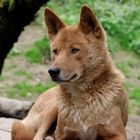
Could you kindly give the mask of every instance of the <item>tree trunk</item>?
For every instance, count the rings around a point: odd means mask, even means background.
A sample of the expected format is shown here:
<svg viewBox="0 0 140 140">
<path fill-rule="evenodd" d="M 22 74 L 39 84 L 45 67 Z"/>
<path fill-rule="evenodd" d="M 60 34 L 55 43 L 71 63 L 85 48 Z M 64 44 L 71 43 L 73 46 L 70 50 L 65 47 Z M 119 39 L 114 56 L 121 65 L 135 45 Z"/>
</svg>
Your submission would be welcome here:
<svg viewBox="0 0 140 140">
<path fill-rule="evenodd" d="M 16 42 L 18 37 L 25 26 L 29 24 L 34 18 L 36 13 L 42 5 L 49 1 L 50 0 L 14 0 L 14 4 L 10 10 L 8 5 L 3 5 L 5 6 L 0 7 L 0 74 L 1 74 L 4 63 L 4 61 L 7 55 L 13 46 L 14 42 Z"/>
</svg>

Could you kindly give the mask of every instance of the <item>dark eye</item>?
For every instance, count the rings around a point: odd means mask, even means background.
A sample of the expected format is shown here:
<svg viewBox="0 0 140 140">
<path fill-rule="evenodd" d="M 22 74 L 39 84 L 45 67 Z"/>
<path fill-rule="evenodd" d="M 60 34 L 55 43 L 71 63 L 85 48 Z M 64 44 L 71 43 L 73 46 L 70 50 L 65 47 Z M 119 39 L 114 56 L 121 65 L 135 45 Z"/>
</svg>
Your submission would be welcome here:
<svg viewBox="0 0 140 140">
<path fill-rule="evenodd" d="M 56 56 L 58 53 L 57 49 L 54 49 L 53 52 Z"/>
<path fill-rule="evenodd" d="M 75 54 L 79 52 L 80 49 L 76 48 L 71 48 L 71 53 Z"/>
</svg>

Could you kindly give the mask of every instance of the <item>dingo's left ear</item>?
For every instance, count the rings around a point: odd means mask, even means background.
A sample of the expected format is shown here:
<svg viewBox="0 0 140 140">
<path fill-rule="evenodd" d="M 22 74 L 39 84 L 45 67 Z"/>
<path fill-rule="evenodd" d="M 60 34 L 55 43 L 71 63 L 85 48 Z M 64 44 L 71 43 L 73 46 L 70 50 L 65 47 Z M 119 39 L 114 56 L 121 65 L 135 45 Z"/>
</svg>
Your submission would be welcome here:
<svg viewBox="0 0 140 140">
<path fill-rule="evenodd" d="M 100 38 L 102 35 L 102 28 L 95 15 L 92 11 L 87 5 L 83 5 L 81 9 L 80 20 L 79 26 L 82 31 L 86 34 L 90 33 L 91 32 L 98 38 Z"/>
<path fill-rule="evenodd" d="M 61 28 L 65 27 L 64 23 L 60 20 L 56 14 L 52 12 L 49 8 L 46 8 L 45 11 L 45 20 L 47 27 L 48 31 L 48 35 L 49 39 L 52 39 L 58 32 Z"/>
</svg>

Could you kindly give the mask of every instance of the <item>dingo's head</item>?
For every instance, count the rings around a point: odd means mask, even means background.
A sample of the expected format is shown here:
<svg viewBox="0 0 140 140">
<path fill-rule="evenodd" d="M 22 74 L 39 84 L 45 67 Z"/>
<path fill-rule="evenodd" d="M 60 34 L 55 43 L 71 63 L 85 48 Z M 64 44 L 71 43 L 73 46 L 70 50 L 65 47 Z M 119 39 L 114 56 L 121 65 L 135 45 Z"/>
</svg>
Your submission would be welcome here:
<svg viewBox="0 0 140 140">
<path fill-rule="evenodd" d="M 72 26 L 66 26 L 50 9 L 46 8 L 45 13 L 45 20 L 48 30 L 48 36 L 50 41 L 51 47 L 52 66 L 49 70 L 49 73 L 53 81 L 60 83 L 63 82 L 73 82 L 83 78 L 86 79 L 88 75 L 90 77 L 95 76 L 103 70 L 106 64 L 106 55 L 107 57 L 106 42 L 105 35 L 102 27 L 98 21 L 95 15 L 92 11 L 88 6 L 84 5 L 81 9 L 80 20 L 79 24 Z"/>
</svg>

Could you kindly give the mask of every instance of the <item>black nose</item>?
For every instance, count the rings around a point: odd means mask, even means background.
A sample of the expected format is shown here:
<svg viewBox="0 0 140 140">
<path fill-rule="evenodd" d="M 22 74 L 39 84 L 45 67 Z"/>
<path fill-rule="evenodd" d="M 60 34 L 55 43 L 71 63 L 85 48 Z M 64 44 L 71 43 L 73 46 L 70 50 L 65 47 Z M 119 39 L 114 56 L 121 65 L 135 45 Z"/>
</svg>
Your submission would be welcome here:
<svg viewBox="0 0 140 140">
<path fill-rule="evenodd" d="M 50 68 L 48 71 L 51 77 L 54 79 L 58 77 L 60 73 L 60 69 L 58 68 Z"/>
</svg>

